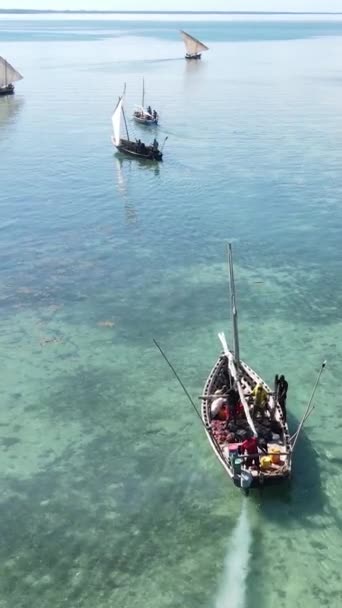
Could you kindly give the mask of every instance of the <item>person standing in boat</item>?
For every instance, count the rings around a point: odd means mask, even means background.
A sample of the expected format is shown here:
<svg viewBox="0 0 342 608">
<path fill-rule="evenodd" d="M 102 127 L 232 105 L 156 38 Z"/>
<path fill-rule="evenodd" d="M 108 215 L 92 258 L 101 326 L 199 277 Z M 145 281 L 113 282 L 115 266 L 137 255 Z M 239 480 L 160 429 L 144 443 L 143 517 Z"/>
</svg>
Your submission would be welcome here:
<svg viewBox="0 0 342 608">
<path fill-rule="evenodd" d="M 286 380 L 284 375 L 281 375 L 278 381 L 277 385 L 277 389 L 278 401 L 281 408 L 284 419 L 286 421 L 287 416 L 286 411 L 286 403 L 288 387 L 288 383 Z"/>
<path fill-rule="evenodd" d="M 147 109 L 148 114 L 152 115 L 152 109 L 150 105 L 149 105 Z"/>
<path fill-rule="evenodd" d="M 156 121 L 158 117 L 157 111 L 155 110 L 153 110 L 153 119 Z"/>
<path fill-rule="evenodd" d="M 248 436 L 246 440 L 240 445 L 238 449 L 239 453 L 243 454 L 247 452 L 248 457 L 246 459 L 246 468 L 252 467 L 254 464 L 258 471 L 260 467 L 260 462 L 258 448 L 260 448 L 262 452 L 267 453 L 267 444 L 263 443 L 259 443 L 258 437 L 250 431 Z"/>
<path fill-rule="evenodd" d="M 257 383 L 251 393 L 251 396 L 254 397 L 254 404 L 253 413 L 255 418 L 259 412 L 263 418 L 265 412 L 268 408 L 268 395 L 265 389 L 261 383 Z"/>
<path fill-rule="evenodd" d="M 250 432 L 246 440 L 240 445 L 238 449 L 239 453 L 243 455 L 246 453 L 248 455 L 245 461 L 246 468 L 251 468 L 254 463 L 256 467 L 259 471 L 260 463 L 258 452 L 258 440 L 256 436 L 251 432 Z"/>
</svg>

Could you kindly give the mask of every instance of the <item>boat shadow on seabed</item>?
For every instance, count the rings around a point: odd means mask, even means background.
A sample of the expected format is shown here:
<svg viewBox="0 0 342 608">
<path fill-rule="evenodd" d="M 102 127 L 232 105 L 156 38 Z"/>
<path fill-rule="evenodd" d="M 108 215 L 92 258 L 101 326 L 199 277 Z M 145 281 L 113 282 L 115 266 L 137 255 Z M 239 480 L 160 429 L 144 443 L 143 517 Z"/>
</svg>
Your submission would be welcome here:
<svg viewBox="0 0 342 608">
<path fill-rule="evenodd" d="M 260 510 L 267 520 L 286 525 L 292 520 L 311 529 L 321 528 L 321 522 L 314 522 L 313 517 L 328 511 L 342 523 L 342 519 L 338 514 L 333 513 L 333 509 L 330 505 L 328 497 L 322 485 L 322 477 L 324 465 L 321 457 L 306 433 L 303 430 L 297 444 L 293 461 L 291 478 L 284 484 L 277 486 L 264 486 L 250 492 L 250 499 L 256 502 Z M 288 412 L 287 416 L 290 430 L 298 428 L 298 420 Z"/>
</svg>

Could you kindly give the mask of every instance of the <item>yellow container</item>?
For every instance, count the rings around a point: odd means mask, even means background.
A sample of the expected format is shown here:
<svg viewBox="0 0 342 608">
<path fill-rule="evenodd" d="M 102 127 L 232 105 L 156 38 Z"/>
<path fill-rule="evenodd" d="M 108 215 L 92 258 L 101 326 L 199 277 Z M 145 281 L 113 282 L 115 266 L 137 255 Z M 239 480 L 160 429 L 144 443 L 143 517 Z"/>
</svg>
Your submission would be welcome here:
<svg viewBox="0 0 342 608">
<path fill-rule="evenodd" d="M 260 459 L 260 465 L 261 469 L 269 469 L 272 465 L 272 457 L 270 456 L 262 456 Z"/>
</svg>

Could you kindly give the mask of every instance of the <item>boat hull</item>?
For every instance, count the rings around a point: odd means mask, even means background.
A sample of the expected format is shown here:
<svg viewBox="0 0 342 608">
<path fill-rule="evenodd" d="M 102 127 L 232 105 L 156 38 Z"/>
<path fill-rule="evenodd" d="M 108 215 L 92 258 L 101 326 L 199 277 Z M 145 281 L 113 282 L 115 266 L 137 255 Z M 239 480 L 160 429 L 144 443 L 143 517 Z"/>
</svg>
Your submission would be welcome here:
<svg viewBox="0 0 342 608">
<path fill-rule="evenodd" d="M 11 84 L 4 87 L 0 87 L 0 96 L 14 95 L 15 89 L 13 85 Z"/>
<path fill-rule="evenodd" d="M 186 54 L 185 57 L 186 60 L 200 60 L 201 58 L 201 54 Z"/>
<path fill-rule="evenodd" d="M 162 161 L 163 155 L 159 150 L 154 150 L 152 146 L 146 147 L 146 152 L 142 152 L 138 150 L 134 142 L 131 142 L 127 140 L 121 140 L 120 144 L 116 146 L 114 139 L 112 139 L 113 144 L 117 149 L 120 153 L 124 154 L 133 158 L 142 159 L 150 161 L 155 161 L 159 162 Z"/>
<path fill-rule="evenodd" d="M 148 126 L 155 125 L 155 126 L 158 125 L 158 119 L 153 119 L 143 118 L 133 115 L 133 119 L 139 124 Z"/>
<path fill-rule="evenodd" d="M 221 355 L 212 370 L 208 378 L 204 388 L 201 410 L 201 415 L 207 437 L 212 448 L 228 476 L 235 485 L 240 488 L 243 487 L 241 475 L 237 475 L 234 471 L 232 458 L 229 457 L 228 444 L 222 443 L 217 437 L 213 428 L 210 411 L 210 406 L 211 400 L 206 398 L 206 395 L 213 395 L 216 389 L 221 387 L 223 383 L 222 378 L 227 368 L 227 356 Z M 251 481 L 248 488 L 256 488 L 271 485 L 279 485 L 289 480 L 291 476 L 291 452 L 290 439 L 288 427 L 281 410 L 279 403 L 275 403 L 275 418 L 282 430 L 283 438 L 282 449 L 288 453 L 284 460 L 284 467 L 274 470 L 254 471 L 251 475 Z M 242 374 L 247 379 L 254 385 L 259 382 L 263 385 L 267 392 L 271 393 L 270 389 L 260 377 L 245 362 L 240 362 Z"/>
</svg>

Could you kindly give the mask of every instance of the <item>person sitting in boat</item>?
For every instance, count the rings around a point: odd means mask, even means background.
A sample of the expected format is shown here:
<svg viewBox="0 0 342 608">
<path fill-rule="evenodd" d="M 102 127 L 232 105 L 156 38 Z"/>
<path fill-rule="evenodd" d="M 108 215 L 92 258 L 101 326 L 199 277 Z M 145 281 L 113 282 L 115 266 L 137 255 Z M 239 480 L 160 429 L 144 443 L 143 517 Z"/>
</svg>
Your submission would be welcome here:
<svg viewBox="0 0 342 608">
<path fill-rule="evenodd" d="M 219 396 L 217 396 L 212 402 L 210 408 L 211 418 L 214 419 L 226 420 L 228 415 L 228 410 L 226 398 Z"/>
<path fill-rule="evenodd" d="M 258 383 L 251 392 L 251 396 L 254 397 L 254 406 L 253 411 L 255 417 L 259 412 L 263 418 L 265 413 L 268 408 L 268 395 L 265 389 L 261 383 Z"/>
<path fill-rule="evenodd" d="M 238 407 L 240 402 L 240 398 L 238 390 L 233 385 L 229 390 L 227 394 L 229 413 L 229 420 L 232 421 L 232 419 L 235 425 L 236 423 L 236 419 L 238 411 Z"/>
<path fill-rule="evenodd" d="M 217 416 L 218 420 L 219 420 L 226 423 L 229 419 L 229 410 L 226 400 L 225 402 L 221 407 L 219 411 Z M 225 424 L 224 426 L 224 431 L 225 429 Z"/>
</svg>

